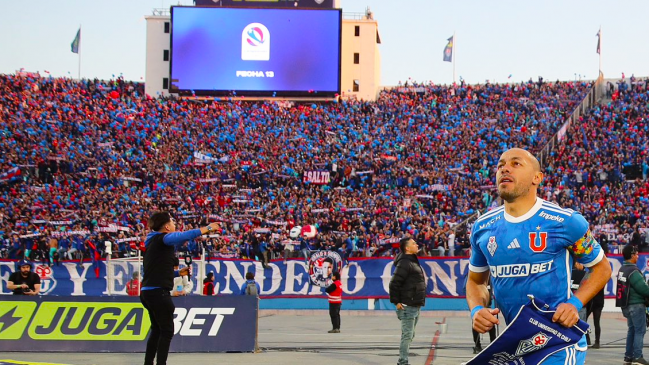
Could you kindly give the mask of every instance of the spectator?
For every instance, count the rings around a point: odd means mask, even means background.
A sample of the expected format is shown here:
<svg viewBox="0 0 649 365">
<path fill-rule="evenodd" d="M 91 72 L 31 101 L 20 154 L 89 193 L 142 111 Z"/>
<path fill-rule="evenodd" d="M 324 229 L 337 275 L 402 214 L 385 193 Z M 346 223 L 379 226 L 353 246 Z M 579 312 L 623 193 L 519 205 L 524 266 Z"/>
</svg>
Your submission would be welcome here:
<svg viewBox="0 0 649 365">
<path fill-rule="evenodd" d="M 328 331 L 328 333 L 340 333 L 341 320 L 340 315 L 340 311 L 342 303 L 342 296 L 343 292 L 342 288 L 342 284 L 340 280 L 340 273 L 336 271 L 332 273 L 331 281 L 332 280 L 331 284 L 326 288 L 326 291 L 328 296 L 329 308 L 329 312 L 332 324 L 332 330 Z"/>
<path fill-rule="evenodd" d="M 449 256 L 457 256 L 457 252 L 455 244 L 456 236 L 454 231 L 450 230 L 449 230 L 447 234 L 447 247 L 449 254 Z"/>
<path fill-rule="evenodd" d="M 621 294 L 616 297 L 616 306 L 622 308 L 622 312 L 627 321 L 628 330 L 626 340 L 626 347 L 624 357 L 624 364 L 649 364 L 643 357 L 642 353 L 644 336 L 646 332 L 646 313 L 645 298 L 649 298 L 649 288 L 638 268 L 636 265 L 639 257 L 636 247 L 632 245 L 628 245 L 623 248 L 624 265 L 620 268 L 617 278 L 618 292 Z"/>
<path fill-rule="evenodd" d="M 262 266 L 265 268 L 269 268 L 268 264 L 269 260 L 268 256 L 269 254 L 269 243 L 268 245 L 267 240 L 264 236 L 260 238 L 259 249 L 261 256 Z"/>
<path fill-rule="evenodd" d="M 203 295 L 207 296 L 211 296 L 215 294 L 214 289 L 214 274 L 213 272 L 209 272 L 206 277 L 203 281 Z"/>
<path fill-rule="evenodd" d="M 179 269 L 179 260 L 176 256 L 175 259 L 174 272 L 179 273 L 174 278 L 172 296 L 184 296 L 190 294 L 193 287 L 193 282 L 189 278 L 190 272 L 190 268 L 189 266 Z"/>
<path fill-rule="evenodd" d="M 19 270 L 10 275 L 7 283 L 7 287 L 9 290 L 13 290 L 13 295 L 39 295 L 41 284 L 40 277 L 31 271 L 32 267 L 31 262 L 23 260 L 18 263 Z"/>
<path fill-rule="evenodd" d="M 53 237 L 49 239 L 49 257 L 50 263 L 49 261 L 50 267 L 54 265 L 55 254 L 56 255 L 58 251 L 58 241 L 54 238 Z"/>
<path fill-rule="evenodd" d="M 401 321 L 401 339 L 399 353 L 398 365 L 407 365 L 408 363 L 410 345 L 414 336 L 416 327 L 419 317 L 421 307 L 425 305 L 426 288 L 425 274 L 419 263 L 417 256 L 419 248 L 416 242 L 411 238 L 403 238 L 400 242 L 401 253 L 396 257 L 394 262 L 395 270 L 389 285 L 390 302 L 396 305 L 398 319 Z"/>
<path fill-rule="evenodd" d="M 247 272 L 245 278 L 246 276 L 246 281 L 242 286 L 240 292 L 241 295 L 249 295 L 256 296 L 258 299 L 260 292 L 260 288 L 259 284 L 255 282 L 255 276 L 254 272 Z"/>
<path fill-rule="evenodd" d="M 58 247 L 59 257 L 64 260 L 70 260 L 72 259 L 69 254 L 70 246 L 70 242 L 68 238 L 64 236 L 58 240 Z"/>
<path fill-rule="evenodd" d="M 140 275 L 138 271 L 134 271 L 132 275 L 132 279 L 127 282 L 126 287 L 127 295 L 130 296 L 139 296 L 140 294 L 140 287 L 141 283 L 139 279 L 140 279 Z"/>
</svg>

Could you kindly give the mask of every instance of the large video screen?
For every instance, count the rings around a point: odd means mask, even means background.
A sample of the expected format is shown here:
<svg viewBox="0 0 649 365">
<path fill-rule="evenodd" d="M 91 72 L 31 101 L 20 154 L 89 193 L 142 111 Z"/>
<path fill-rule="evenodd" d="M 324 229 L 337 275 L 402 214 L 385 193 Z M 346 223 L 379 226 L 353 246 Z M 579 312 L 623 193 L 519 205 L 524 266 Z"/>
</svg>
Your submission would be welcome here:
<svg viewBox="0 0 649 365">
<path fill-rule="evenodd" d="M 323 97 L 332 96 L 340 92 L 340 63 L 341 13 L 339 9 L 326 10 L 201 7 L 172 7 L 170 76 L 171 80 L 170 91 L 186 95 L 215 95 L 298 96 Z"/>
</svg>

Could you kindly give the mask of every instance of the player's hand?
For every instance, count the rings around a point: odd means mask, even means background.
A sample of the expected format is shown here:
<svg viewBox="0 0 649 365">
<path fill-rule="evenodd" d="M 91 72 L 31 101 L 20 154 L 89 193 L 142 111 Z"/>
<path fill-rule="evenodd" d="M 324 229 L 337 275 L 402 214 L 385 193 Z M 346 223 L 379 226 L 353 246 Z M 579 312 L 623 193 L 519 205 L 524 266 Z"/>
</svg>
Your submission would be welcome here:
<svg viewBox="0 0 649 365">
<path fill-rule="evenodd" d="M 487 308 L 483 308 L 477 312 L 476 312 L 472 320 L 473 322 L 473 329 L 480 333 L 485 333 L 492 329 L 494 326 L 499 324 L 499 319 L 495 317 L 501 311 L 498 308 L 494 309 Z"/>
<path fill-rule="evenodd" d="M 402 304 L 400 303 L 399 302 L 396 306 L 397 310 L 403 310 L 404 308 Z"/>
<path fill-rule="evenodd" d="M 558 323 L 564 326 L 569 328 L 575 325 L 579 320 L 579 315 L 576 307 L 572 304 L 567 303 L 563 303 L 558 306 L 556 311 L 552 319 L 553 322 Z"/>
<path fill-rule="evenodd" d="M 179 275 L 181 276 L 185 276 L 189 274 L 190 272 L 189 267 L 184 267 L 179 270 Z"/>
<path fill-rule="evenodd" d="M 220 232 L 221 228 L 219 223 L 215 222 L 211 223 L 208 226 L 212 228 L 212 232 Z"/>
</svg>

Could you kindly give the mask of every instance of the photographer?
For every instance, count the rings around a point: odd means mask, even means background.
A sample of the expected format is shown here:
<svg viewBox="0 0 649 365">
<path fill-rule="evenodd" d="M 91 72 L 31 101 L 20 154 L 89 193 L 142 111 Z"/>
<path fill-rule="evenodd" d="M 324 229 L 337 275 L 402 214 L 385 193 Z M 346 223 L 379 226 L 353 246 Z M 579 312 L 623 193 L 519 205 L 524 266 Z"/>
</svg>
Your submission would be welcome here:
<svg viewBox="0 0 649 365">
<path fill-rule="evenodd" d="M 25 260 L 19 261 L 19 270 L 11 274 L 9 278 L 7 287 L 9 290 L 13 290 L 13 295 L 38 295 L 40 292 L 40 277 L 35 273 L 31 272 L 32 266 L 31 262 Z"/>
</svg>

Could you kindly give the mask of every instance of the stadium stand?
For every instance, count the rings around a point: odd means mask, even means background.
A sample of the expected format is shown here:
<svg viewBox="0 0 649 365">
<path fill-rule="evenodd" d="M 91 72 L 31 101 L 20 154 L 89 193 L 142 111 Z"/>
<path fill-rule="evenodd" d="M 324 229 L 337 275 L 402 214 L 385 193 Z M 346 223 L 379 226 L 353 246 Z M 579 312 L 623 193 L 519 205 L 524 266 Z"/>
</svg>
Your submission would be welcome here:
<svg viewBox="0 0 649 365">
<path fill-rule="evenodd" d="M 104 256 L 104 241 L 111 241 L 113 257 L 129 257 L 143 242 L 148 212 L 158 209 L 171 210 L 184 230 L 213 219 L 224 222 L 224 231 L 198 242 L 189 241 L 182 250 L 197 256 L 203 246 L 211 257 L 253 257 L 268 249 L 274 258 L 281 257 L 285 247 L 297 243 L 315 249 L 338 249 L 345 257 L 391 255 L 399 237 L 407 233 L 420 238 L 428 255 L 464 255 L 468 247 L 467 218 L 496 204 L 493 167 L 501 151 L 517 146 L 536 153 L 553 137 L 593 85 L 589 82 L 530 82 L 515 84 L 454 85 L 414 84 L 384 90 L 376 102 L 345 100 L 323 103 L 291 103 L 154 98 L 144 94 L 142 84 L 116 80 L 104 81 L 0 75 L 0 228 L 2 257 L 50 261 L 49 247 L 56 247 L 60 259 Z M 581 211 L 616 243 L 642 239 L 647 217 L 647 84 L 638 82 L 615 91 L 615 98 L 586 112 L 546 160 L 544 197 Z M 320 233 L 306 243 L 295 242 L 288 235 L 292 226 L 315 224 Z"/>
</svg>

